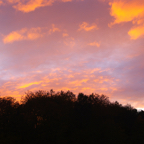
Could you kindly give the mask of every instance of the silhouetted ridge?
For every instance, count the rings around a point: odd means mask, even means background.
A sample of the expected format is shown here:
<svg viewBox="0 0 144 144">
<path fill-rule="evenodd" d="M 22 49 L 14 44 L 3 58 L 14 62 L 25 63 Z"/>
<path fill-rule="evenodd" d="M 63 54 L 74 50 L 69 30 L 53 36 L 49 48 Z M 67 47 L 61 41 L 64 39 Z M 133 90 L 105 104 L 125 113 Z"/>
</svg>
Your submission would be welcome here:
<svg viewBox="0 0 144 144">
<path fill-rule="evenodd" d="M 44 91 L 30 92 L 26 93 L 26 96 L 22 98 L 21 103 L 16 102 L 14 98 L 10 97 L 0 98 L 0 143 L 3 144 L 43 144 L 98 144 L 106 143 L 107 144 L 144 144 L 144 111 L 139 112 L 134 108 L 129 105 L 123 106 L 117 102 L 110 102 L 108 98 L 104 95 L 100 95 L 96 94 L 86 95 L 80 92 L 77 97 L 73 93 L 69 91 L 65 92 L 63 91 L 55 93 L 52 89 L 48 92 Z"/>
</svg>

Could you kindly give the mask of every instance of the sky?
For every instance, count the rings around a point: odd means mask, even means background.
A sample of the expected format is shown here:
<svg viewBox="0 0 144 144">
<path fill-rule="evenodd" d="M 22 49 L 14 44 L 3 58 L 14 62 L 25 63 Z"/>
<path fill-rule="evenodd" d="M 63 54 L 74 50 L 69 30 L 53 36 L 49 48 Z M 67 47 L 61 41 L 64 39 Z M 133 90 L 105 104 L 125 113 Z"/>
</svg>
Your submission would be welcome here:
<svg viewBox="0 0 144 144">
<path fill-rule="evenodd" d="M 75 94 L 81 93 L 89 94 L 94 93 L 106 95 L 112 102 L 117 101 L 123 105 L 130 104 L 135 108 L 144 108 L 144 0 L 0 0 L 0 96 L 11 96 L 19 100 L 27 91 L 48 90 L 52 89 L 56 92 L 63 90 L 64 91 L 70 90 Z"/>
</svg>

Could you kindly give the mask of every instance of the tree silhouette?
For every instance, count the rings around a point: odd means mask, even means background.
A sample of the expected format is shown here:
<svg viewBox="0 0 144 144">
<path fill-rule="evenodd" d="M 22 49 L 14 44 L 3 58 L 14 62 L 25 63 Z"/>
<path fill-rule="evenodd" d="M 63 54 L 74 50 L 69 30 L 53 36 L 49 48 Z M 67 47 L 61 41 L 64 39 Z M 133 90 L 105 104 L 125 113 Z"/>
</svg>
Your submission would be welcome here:
<svg viewBox="0 0 144 144">
<path fill-rule="evenodd" d="M 0 143 L 5 144 L 29 144 L 33 143 L 37 144 L 41 143 L 42 144 L 62 144 L 60 143 L 67 144 L 67 143 L 74 144 L 100 144 L 104 143 L 111 144 L 131 144 L 144 143 L 144 111 L 139 112 L 134 108 L 129 105 L 123 106 L 117 102 L 110 102 L 108 97 L 104 95 L 93 94 L 87 95 L 80 93 L 77 96 L 70 91 L 64 92 L 65 91 L 55 92 L 52 90 L 48 91 L 44 91 L 40 90 L 35 92 L 28 91 L 19 104 L 14 98 L 8 97 L 0 98 Z"/>
</svg>

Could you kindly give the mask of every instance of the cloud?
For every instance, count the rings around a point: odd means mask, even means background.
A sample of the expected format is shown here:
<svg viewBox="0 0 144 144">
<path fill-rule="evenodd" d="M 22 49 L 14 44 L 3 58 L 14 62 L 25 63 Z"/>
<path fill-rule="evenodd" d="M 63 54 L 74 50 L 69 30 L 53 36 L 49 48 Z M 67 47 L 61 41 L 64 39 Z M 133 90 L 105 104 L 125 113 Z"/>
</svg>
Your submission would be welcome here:
<svg viewBox="0 0 144 144">
<path fill-rule="evenodd" d="M 26 88 L 33 85 L 37 85 L 43 82 L 41 81 L 39 82 L 33 82 L 19 86 L 18 88 Z"/>
<path fill-rule="evenodd" d="M 14 8 L 25 13 L 33 11 L 37 8 L 47 6 L 51 6 L 54 2 L 54 0 L 31 0 L 29 1 L 25 4 L 20 1 L 19 0 L 18 4 L 13 6 Z"/>
<path fill-rule="evenodd" d="M 140 37 L 144 36 L 144 25 L 139 25 L 141 26 L 138 26 L 134 28 L 131 29 L 128 33 L 131 37 L 131 39 L 135 39 L 134 40 L 139 38 Z"/>
<path fill-rule="evenodd" d="M 21 2 L 21 0 L 6 0 L 10 3 L 16 3 Z"/>
<path fill-rule="evenodd" d="M 73 0 L 62 0 L 62 2 L 71 2 Z"/>
<path fill-rule="evenodd" d="M 108 4 L 111 6 L 110 13 L 110 15 L 114 17 L 115 18 L 113 22 L 109 23 L 109 27 L 113 26 L 113 25 L 122 23 L 127 22 L 132 22 L 134 26 L 128 33 L 131 37 L 131 39 L 136 39 L 144 35 L 144 24 L 143 26 L 144 18 L 144 1 L 142 0 L 111 0 L 113 1 L 109 0 L 112 1 Z"/>
<path fill-rule="evenodd" d="M 5 38 L 3 40 L 4 43 L 11 43 L 15 41 L 19 41 L 24 39 L 24 36 L 21 34 L 25 33 L 26 29 L 22 29 L 21 31 L 14 31 L 9 34 L 10 35 L 5 36 Z"/>
<path fill-rule="evenodd" d="M 84 92 L 88 94 L 92 93 L 98 91 L 96 92 L 102 93 L 102 91 L 112 92 L 118 87 L 114 87 L 114 83 L 116 82 L 115 78 L 114 78 L 110 76 L 105 76 L 104 73 L 100 73 L 101 69 L 100 68 L 94 69 L 96 68 L 92 69 L 79 70 L 79 72 L 74 71 L 70 71 L 69 68 L 61 68 L 63 67 L 59 68 L 44 70 L 40 72 L 35 71 L 34 73 L 25 73 L 27 74 L 17 78 L 12 78 L 8 80 L 3 85 L 2 84 L 0 89 L 1 93 L 3 96 L 7 95 L 11 95 L 11 96 L 15 95 L 19 98 L 16 100 L 20 100 L 20 97 L 22 95 L 28 90 L 34 91 L 39 89 L 48 90 L 52 88 L 57 91 L 64 90 L 70 90 L 74 92 L 75 93 Z"/>
<path fill-rule="evenodd" d="M 9 34 L 8 35 L 4 37 L 3 41 L 6 45 L 6 43 L 11 43 L 15 41 L 28 40 L 33 40 L 43 36 L 43 34 L 41 32 L 41 28 L 39 27 L 37 28 L 32 28 L 30 29 L 24 28 L 18 31 L 14 31 Z"/>
<path fill-rule="evenodd" d="M 113 16 L 115 18 L 114 22 L 111 23 L 111 25 L 113 25 L 119 23 L 132 21 L 136 20 L 137 21 L 142 18 L 144 17 L 144 2 L 140 0 L 114 0 L 114 1 L 109 3 L 109 4 L 111 7 L 110 13 L 112 17 Z"/>
<path fill-rule="evenodd" d="M 80 30 L 89 31 L 96 29 L 97 31 L 98 28 L 96 24 L 92 24 L 90 27 L 89 24 L 86 22 L 84 22 L 80 25 L 78 26 L 81 27 L 77 30 L 82 31 Z"/>
<path fill-rule="evenodd" d="M 58 28 L 54 26 L 56 25 L 52 24 L 52 28 L 49 30 L 49 34 L 51 34 L 55 32 L 59 32 L 62 31 Z"/>
<path fill-rule="evenodd" d="M 25 13 L 27 13 L 33 11 L 38 8 L 48 6 L 52 6 L 54 2 L 58 1 L 61 2 L 72 2 L 72 0 L 7 0 L 8 3 L 13 5 L 13 9 L 14 8 L 19 11 L 21 11 Z"/>
<path fill-rule="evenodd" d="M 90 79 L 83 79 L 81 80 L 70 81 L 72 82 L 68 83 L 76 86 L 80 86 L 84 83 L 85 83 Z"/>
<path fill-rule="evenodd" d="M 0 0 L 0 5 L 4 4 L 3 3 L 3 2 L 4 1 Z"/>
<path fill-rule="evenodd" d="M 70 36 L 66 33 L 63 33 L 63 37 L 65 37 Z"/>
<path fill-rule="evenodd" d="M 28 29 L 26 28 L 24 28 L 20 30 L 11 32 L 11 33 L 5 36 L 4 35 L 3 41 L 5 44 L 8 43 L 12 43 L 16 41 L 29 40 L 33 40 L 37 39 L 46 35 L 46 31 L 48 31 L 48 34 L 51 34 L 58 31 L 58 32 L 62 31 L 58 28 L 54 26 L 56 25 L 52 24 L 52 27 L 49 31 L 47 27 L 41 28 L 40 27 Z"/>
<path fill-rule="evenodd" d="M 88 45 L 93 46 L 100 47 L 100 43 L 96 42 L 91 42 L 93 43 L 89 43 Z"/>
<path fill-rule="evenodd" d="M 75 46 L 76 44 L 75 40 L 72 36 L 71 38 L 67 38 L 64 40 L 64 44 L 67 46 L 71 47 L 71 48 Z"/>
</svg>

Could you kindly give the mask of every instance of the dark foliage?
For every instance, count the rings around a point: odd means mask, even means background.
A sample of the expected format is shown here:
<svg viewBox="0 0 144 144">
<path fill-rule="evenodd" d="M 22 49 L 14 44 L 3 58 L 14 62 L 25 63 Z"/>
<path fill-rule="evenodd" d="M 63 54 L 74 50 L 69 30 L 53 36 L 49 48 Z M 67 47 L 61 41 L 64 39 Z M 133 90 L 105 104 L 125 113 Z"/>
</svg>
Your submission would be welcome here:
<svg viewBox="0 0 144 144">
<path fill-rule="evenodd" d="M 4 98 L 0 98 L 0 143 L 3 144 L 62 144 L 100 144 L 104 143 L 111 144 L 144 144 L 144 111 L 139 112 L 135 109 L 129 105 L 123 106 L 117 102 L 111 103 L 107 96 L 95 94 L 87 95 L 81 93 L 76 97 L 71 91 L 63 92 L 63 91 L 55 93 L 52 89 L 50 92 L 43 91 L 31 92 L 26 93 L 26 96 L 22 100 L 20 105 L 17 101 L 11 97 Z"/>
</svg>

